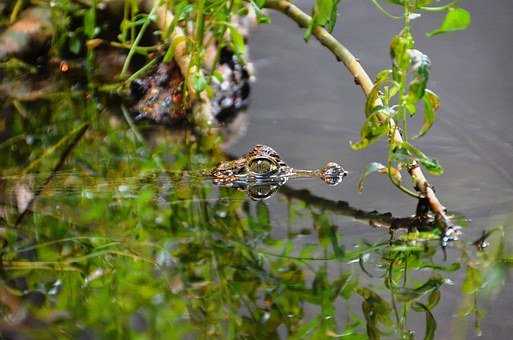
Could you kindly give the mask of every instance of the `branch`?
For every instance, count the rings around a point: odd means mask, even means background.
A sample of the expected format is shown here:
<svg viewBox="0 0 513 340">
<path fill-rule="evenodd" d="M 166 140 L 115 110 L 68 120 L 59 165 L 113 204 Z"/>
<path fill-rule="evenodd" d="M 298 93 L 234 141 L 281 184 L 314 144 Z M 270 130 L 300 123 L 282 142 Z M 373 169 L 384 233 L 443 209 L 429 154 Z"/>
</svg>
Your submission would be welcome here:
<svg viewBox="0 0 513 340">
<path fill-rule="evenodd" d="M 374 86 L 373 82 L 361 65 L 358 59 L 342 44 L 336 39 L 325 29 L 321 27 L 316 27 L 312 33 L 318 41 L 333 53 L 337 59 L 345 65 L 347 69 L 354 77 L 356 85 L 359 85 L 366 96 L 370 94 Z M 451 227 L 451 223 L 446 214 L 446 209 L 440 202 L 431 186 L 424 175 L 418 164 L 414 163 L 409 170 L 414 186 L 429 203 L 431 209 L 435 214 L 437 219 L 447 228 Z M 302 29 L 308 27 L 311 22 L 312 18 L 306 14 L 299 8 L 293 4 L 285 0 L 266 0 L 265 7 L 278 11 L 286 15 L 298 24 Z M 390 119 L 391 129 L 394 132 L 391 138 L 395 143 L 399 144 L 403 142 L 399 129 L 394 128 L 395 122 L 387 116 L 382 114 L 377 114 L 378 118 L 383 121 Z"/>
<path fill-rule="evenodd" d="M 393 217 L 391 213 L 380 213 L 376 211 L 366 211 L 350 206 L 348 202 L 331 200 L 312 194 L 309 190 L 303 189 L 295 189 L 287 185 L 284 185 L 279 189 L 278 194 L 282 195 L 289 199 L 296 199 L 318 208 L 329 211 L 342 216 L 351 217 L 356 221 L 375 227 L 385 228 L 391 230 L 403 229 L 412 230 L 416 229 L 421 230 L 432 230 L 434 226 L 432 222 L 419 216 L 407 217 Z"/>
</svg>

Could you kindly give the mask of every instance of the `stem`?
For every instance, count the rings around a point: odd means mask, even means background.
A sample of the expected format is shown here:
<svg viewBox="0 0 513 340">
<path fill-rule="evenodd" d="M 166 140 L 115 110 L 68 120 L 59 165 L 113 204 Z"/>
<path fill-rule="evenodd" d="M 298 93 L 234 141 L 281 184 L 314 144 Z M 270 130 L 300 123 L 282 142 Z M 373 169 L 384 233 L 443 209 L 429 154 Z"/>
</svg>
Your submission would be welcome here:
<svg viewBox="0 0 513 340">
<path fill-rule="evenodd" d="M 147 55 L 148 52 L 157 51 L 159 50 L 160 46 L 156 45 L 154 46 L 139 46 L 136 48 L 136 52 L 143 55 Z M 132 47 L 131 45 L 123 43 L 115 42 L 110 42 L 110 46 L 118 48 L 127 49 L 131 49 Z"/>
<path fill-rule="evenodd" d="M 157 64 L 158 60 L 157 58 L 153 58 L 155 59 L 151 59 L 150 61 L 137 71 L 132 74 L 125 82 L 125 84 L 129 84 L 134 80 L 144 75 L 152 68 Z"/>
<path fill-rule="evenodd" d="M 9 23 L 12 24 L 16 21 L 17 17 L 23 6 L 23 0 L 17 0 L 14 7 L 12 11 L 9 19 Z"/>
<path fill-rule="evenodd" d="M 338 60 L 344 64 L 350 73 L 354 76 L 355 82 L 359 85 L 366 96 L 370 94 L 375 85 L 361 65 L 357 58 L 341 43 L 332 36 L 328 31 L 321 27 L 316 27 L 312 32 L 318 41 L 332 52 Z M 436 215 L 439 220 L 443 223 L 445 228 L 449 227 L 451 224 L 445 212 L 445 207 L 441 204 L 429 183 L 417 163 L 414 163 L 409 172 L 415 187 L 428 201 L 431 209 Z M 305 28 L 310 25 L 312 18 L 306 14 L 299 8 L 293 4 L 285 0 L 267 0 L 265 7 L 281 12 L 286 15 L 297 23 L 300 27 Z M 403 142 L 403 138 L 398 130 L 396 130 L 391 138 L 393 142 L 399 144 Z M 390 118 L 383 115 L 378 115 L 379 119 L 384 121 Z M 391 129 L 396 125 L 393 119 L 390 119 Z"/>
<path fill-rule="evenodd" d="M 154 1 L 154 2 L 150 12 L 145 18 L 143 24 L 136 37 L 130 49 L 122 69 L 120 76 L 123 78 L 126 74 L 132 58 L 135 53 L 138 46 L 143 36 L 145 31 L 149 25 L 157 10 L 159 8 L 160 2 L 159 0 Z"/>
<path fill-rule="evenodd" d="M 383 13 L 386 16 L 392 19 L 397 20 L 401 19 L 401 17 L 400 16 L 396 16 L 392 14 L 387 11 L 379 4 L 378 0 L 371 0 L 371 1 L 379 11 Z"/>
</svg>

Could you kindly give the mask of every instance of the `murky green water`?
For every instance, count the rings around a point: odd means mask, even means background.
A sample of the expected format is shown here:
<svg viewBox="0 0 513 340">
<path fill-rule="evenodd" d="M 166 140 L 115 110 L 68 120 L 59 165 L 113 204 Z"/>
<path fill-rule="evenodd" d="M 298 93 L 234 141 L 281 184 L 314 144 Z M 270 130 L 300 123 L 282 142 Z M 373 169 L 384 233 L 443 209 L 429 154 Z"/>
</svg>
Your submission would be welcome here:
<svg viewBox="0 0 513 340">
<path fill-rule="evenodd" d="M 125 120 L 118 105 L 102 97 L 86 99 L 80 91 L 70 90 L 34 104 L 2 107 L 0 137 L 0 239 L 2 246 L 0 270 L 0 332 L 5 339 L 45 338 L 163 338 L 269 338 L 362 339 L 371 338 L 464 339 L 478 337 L 508 339 L 511 332 L 510 266 L 513 260 L 511 211 L 513 206 L 511 117 L 507 98 L 511 90 L 510 81 L 492 91 L 486 79 L 509 79 L 501 66 L 483 62 L 473 51 L 491 48 L 498 64 L 513 53 L 500 45 L 509 41 L 510 19 L 488 21 L 491 10 L 476 1 L 469 1 L 477 22 L 470 32 L 442 39 L 433 50 L 434 82 L 446 96 L 438 127 L 421 144 L 448 169 L 445 175 L 433 181 L 456 222 L 464 227 L 460 239 L 441 249 L 437 232 L 405 234 L 403 230 L 389 234 L 389 225 L 415 211 L 415 203 L 395 190 L 383 177 L 370 178 L 364 194 L 356 194 L 357 172 L 369 161 L 379 160 L 384 154 L 379 145 L 363 154 L 349 151 L 348 140 L 356 140 L 361 117 L 361 96 L 341 67 L 319 46 L 305 46 L 301 37 L 282 39 L 297 27 L 277 17 L 271 26 L 259 29 L 253 38 L 252 54 L 258 68 L 246 134 L 231 142 L 230 155 L 239 156 L 257 142 L 274 146 L 290 166 L 315 169 L 329 160 L 341 161 L 351 174 L 341 186 L 329 187 L 316 180 L 291 180 L 267 200 L 254 201 L 245 192 L 215 185 L 206 178 L 178 175 L 211 168 L 227 158 L 216 135 L 199 137 L 187 132 L 158 129 L 141 122 L 138 127 L 146 141 L 140 141 Z M 344 18 L 336 34 L 353 47 L 372 72 L 382 67 L 387 42 L 374 37 L 374 26 L 354 32 L 343 29 L 355 21 L 380 21 L 378 13 L 369 13 L 354 0 L 346 3 L 356 16 Z M 484 251 L 474 244 L 484 230 L 490 233 Z M 438 60 L 458 60 L 451 66 Z M 486 39 L 493 31 L 495 40 Z M 391 25 L 380 22 L 375 27 Z"/>
</svg>

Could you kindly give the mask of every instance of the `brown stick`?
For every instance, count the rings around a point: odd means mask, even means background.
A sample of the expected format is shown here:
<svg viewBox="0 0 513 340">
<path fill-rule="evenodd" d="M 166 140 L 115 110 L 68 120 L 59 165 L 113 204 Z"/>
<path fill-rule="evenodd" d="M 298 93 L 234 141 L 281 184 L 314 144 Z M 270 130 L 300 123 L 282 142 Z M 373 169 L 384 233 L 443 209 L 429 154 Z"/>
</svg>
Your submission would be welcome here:
<svg viewBox="0 0 513 340">
<path fill-rule="evenodd" d="M 359 61 L 347 48 L 331 35 L 328 31 L 321 27 L 316 27 L 313 31 L 313 35 L 317 40 L 334 54 L 338 61 L 342 62 L 354 77 L 356 84 L 360 86 L 365 95 L 368 96 L 374 87 L 374 83 L 361 65 Z M 450 227 L 450 221 L 447 216 L 445 207 L 440 202 L 419 166 L 415 163 L 409 172 L 415 187 L 428 201 L 431 209 L 435 214 L 438 220 L 443 223 L 446 227 Z M 297 23 L 300 27 L 304 28 L 308 27 L 312 19 L 299 8 L 293 4 L 286 0 L 267 0 L 265 6 L 271 9 L 276 10 L 286 15 Z M 399 129 L 395 129 L 395 122 L 391 120 L 392 129 L 394 132 L 391 137 L 395 143 L 399 144 L 403 142 Z M 379 119 L 385 120 L 391 118 L 380 115 Z"/>
</svg>

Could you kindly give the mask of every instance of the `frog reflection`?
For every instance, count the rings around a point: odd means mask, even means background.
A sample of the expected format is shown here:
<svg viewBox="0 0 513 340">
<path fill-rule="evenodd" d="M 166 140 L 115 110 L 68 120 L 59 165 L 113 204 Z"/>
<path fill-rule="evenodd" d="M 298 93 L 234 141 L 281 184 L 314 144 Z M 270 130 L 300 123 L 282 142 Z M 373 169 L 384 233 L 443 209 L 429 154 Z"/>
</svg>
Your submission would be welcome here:
<svg viewBox="0 0 513 340">
<path fill-rule="evenodd" d="M 318 169 L 312 170 L 305 170 L 295 169 L 287 165 L 276 151 L 268 146 L 259 144 L 254 146 L 251 150 L 239 158 L 234 160 L 221 163 L 215 168 L 207 172 L 207 175 L 211 177 L 213 183 L 219 186 L 236 188 L 247 192 L 249 197 L 256 200 L 260 200 L 268 198 L 291 178 L 310 178 L 317 177 L 330 186 L 334 186 L 340 184 L 348 173 L 342 166 L 334 162 L 329 162 L 324 166 Z"/>
</svg>

